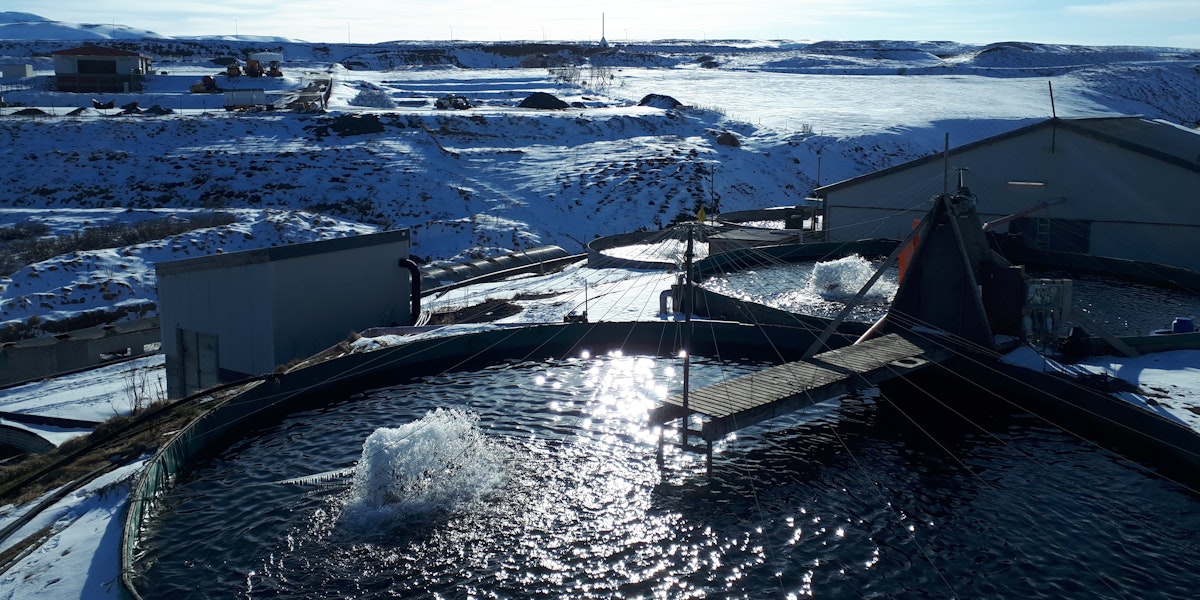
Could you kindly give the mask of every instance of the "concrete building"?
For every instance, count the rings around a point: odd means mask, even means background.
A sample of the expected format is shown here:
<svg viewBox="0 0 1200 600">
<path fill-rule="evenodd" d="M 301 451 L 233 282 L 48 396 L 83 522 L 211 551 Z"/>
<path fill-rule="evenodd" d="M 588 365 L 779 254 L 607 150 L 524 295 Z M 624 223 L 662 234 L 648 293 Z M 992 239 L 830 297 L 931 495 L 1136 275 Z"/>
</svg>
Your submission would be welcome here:
<svg viewBox="0 0 1200 600">
<path fill-rule="evenodd" d="M 57 90 L 65 92 L 106 93 L 125 93 L 142 91 L 145 76 L 151 72 L 151 57 L 135 52 L 98 46 L 86 46 L 78 48 L 59 50 L 51 52 L 54 63 Z"/>
<path fill-rule="evenodd" d="M 1026 244 L 1046 250 L 1064 251 L 1159 263 L 1200 271 L 1196 240 L 1200 240 L 1200 132 L 1163 122 L 1136 117 L 1051 119 L 953 149 L 949 153 L 950 191 L 957 187 L 957 168 L 966 168 L 964 182 L 979 199 L 978 211 L 985 222 L 1041 207 L 997 228 L 1021 234 Z M 946 163 L 940 154 L 815 189 L 814 194 L 824 199 L 824 226 L 832 242 L 881 237 L 903 238 L 928 209 L 931 197 L 942 191 Z"/>
<path fill-rule="evenodd" d="M 177 398 L 222 382 L 273 372 L 278 366 L 315 354 L 346 338 L 349 333 L 373 326 L 410 325 L 419 306 L 419 272 L 408 256 L 410 238 L 407 229 L 381 233 L 178 260 L 157 265 L 159 308 L 169 396 Z"/>
</svg>

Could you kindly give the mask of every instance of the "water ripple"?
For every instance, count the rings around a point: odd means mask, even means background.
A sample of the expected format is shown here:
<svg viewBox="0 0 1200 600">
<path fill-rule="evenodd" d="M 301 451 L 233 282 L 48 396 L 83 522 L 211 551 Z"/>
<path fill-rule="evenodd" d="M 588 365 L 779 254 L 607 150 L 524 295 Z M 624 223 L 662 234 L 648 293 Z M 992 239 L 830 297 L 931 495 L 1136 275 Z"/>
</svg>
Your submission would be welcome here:
<svg viewBox="0 0 1200 600">
<path fill-rule="evenodd" d="M 1025 415 L 958 408 L 971 422 L 965 427 L 942 409 L 876 394 L 819 407 L 746 430 L 718 445 L 712 477 L 704 475 L 704 459 L 668 448 L 662 469 L 643 412 L 663 391 L 679 389 L 677 361 L 610 355 L 585 361 L 515 364 L 473 373 L 449 374 L 385 388 L 290 417 L 235 445 L 180 483 L 164 500 L 166 509 L 152 525 L 140 576 L 149 597 L 226 596 L 301 598 L 388 597 L 423 598 L 693 598 L 883 597 L 1186 598 L 1200 583 L 1200 500 L 1111 452 L 1096 449 Z M 411 427 L 439 409 L 466 415 L 503 463 L 496 484 L 469 496 L 442 496 L 443 509 L 421 518 L 398 518 L 370 530 L 344 526 L 342 518 L 355 491 L 347 486 L 307 490 L 269 482 L 362 464 L 363 442 L 379 429 Z M 753 368 L 697 360 L 693 367 L 699 385 Z M 439 451 L 424 449 L 411 459 L 427 468 Z"/>
</svg>

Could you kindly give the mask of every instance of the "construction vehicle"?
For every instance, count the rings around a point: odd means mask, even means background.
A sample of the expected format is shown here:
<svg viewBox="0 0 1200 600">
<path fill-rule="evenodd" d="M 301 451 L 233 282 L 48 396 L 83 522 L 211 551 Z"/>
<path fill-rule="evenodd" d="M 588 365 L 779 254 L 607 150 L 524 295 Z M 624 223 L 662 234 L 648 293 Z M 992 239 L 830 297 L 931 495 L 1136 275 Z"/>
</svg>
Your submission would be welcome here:
<svg viewBox="0 0 1200 600">
<path fill-rule="evenodd" d="M 240 66 L 238 62 L 234 61 L 229 64 L 226 69 L 225 74 L 228 77 L 233 78 L 238 77 L 242 75 L 242 71 Z"/>
<path fill-rule="evenodd" d="M 189 90 L 193 93 L 217 93 L 222 91 L 220 87 L 217 86 L 215 79 L 211 76 L 206 75 L 201 80 L 190 86 Z"/>
<path fill-rule="evenodd" d="M 465 110 L 473 107 L 469 100 L 463 96 L 455 94 L 448 94 L 436 99 L 434 105 L 436 109 L 446 109 Z"/>
<path fill-rule="evenodd" d="M 253 63 L 258 73 L 251 76 L 256 76 L 264 75 L 272 77 L 281 77 L 283 76 L 280 66 L 283 59 L 283 54 L 278 52 L 256 52 L 248 55 L 247 66 L 247 74 L 250 75 L 250 65 Z"/>
<path fill-rule="evenodd" d="M 247 59 L 245 69 L 244 68 L 245 75 L 252 77 L 260 77 L 263 75 L 263 71 L 258 60 L 250 58 L 252 59 Z"/>
</svg>

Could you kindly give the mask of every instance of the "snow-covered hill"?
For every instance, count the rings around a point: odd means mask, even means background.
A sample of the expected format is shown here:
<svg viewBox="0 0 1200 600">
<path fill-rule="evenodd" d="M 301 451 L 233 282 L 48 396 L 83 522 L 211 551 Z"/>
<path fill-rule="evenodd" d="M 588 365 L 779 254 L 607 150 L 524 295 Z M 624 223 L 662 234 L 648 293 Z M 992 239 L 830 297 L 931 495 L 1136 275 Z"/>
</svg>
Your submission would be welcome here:
<svg viewBox="0 0 1200 600">
<path fill-rule="evenodd" d="M 47 19 L 34 14 L 9 11 L 0 13 L 0 39 L 35 40 L 103 40 L 156 38 L 161 36 L 153 32 L 116 24 L 87 24 L 56 21 Z"/>
<path fill-rule="evenodd" d="M 0 167 L 0 233 L 34 223 L 58 235 L 89 226 L 222 210 L 235 216 L 235 223 L 115 248 L 84 250 L 38 260 L 0 278 L 0 322 L 11 334 L 44 332 L 44 323 L 90 312 L 89 321 L 154 313 L 153 263 L 179 257 L 301 241 L 395 227 L 412 228 L 414 254 L 429 262 L 483 256 L 552 243 L 577 252 L 593 237 L 664 226 L 706 204 L 709 212 L 797 204 L 815 187 L 939 151 L 946 132 L 956 146 L 1050 117 L 1050 85 L 1058 116 L 1141 114 L 1194 127 L 1200 122 L 1200 51 L 1156 48 L 1100 48 L 1008 43 L 980 47 L 948 42 L 665 42 L 609 49 L 567 44 L 412 44 L 347 45 L 288 42 L 137 38 L 113 43 L 153 56 L 156 71 L 141 94 L 102 95 L 98 100 L 160 107 L 173 114 L 123 114 L 91 108 L 93 96 L 53 91 L 50 51 L 75 45 L 46 39 L 0 40 L 0 62 L 34 63 L 36 77 L 5 81 L 4 100 L 23 106 L 0 108 L 0 143 L 10 149 Z M 222 69 L 212 59 L 274 49 L 286 54 L 283 79 L 216 78 L 222 88 L 265 87 L 276 96 L 330 76 L 332 93 L 326 114 L 286 112 L 225 113 L 220 94 L 190 94 L 187 86 Z M 549 111 L 518 107 L 533 92 L 547 92 L 573 104 L 569 109 Z M 466 96 L 475 107 L 464 111 L 434 109 L 432 100 L 450 93 Z M 678 110 L 637 105 L 651 93 L 670 95 L 686 105 Z M 739 145 L 719 145 L 718 135 L 732 132 Z M 918 201 L 936 190 L 901 190 Z"/>
</svg>

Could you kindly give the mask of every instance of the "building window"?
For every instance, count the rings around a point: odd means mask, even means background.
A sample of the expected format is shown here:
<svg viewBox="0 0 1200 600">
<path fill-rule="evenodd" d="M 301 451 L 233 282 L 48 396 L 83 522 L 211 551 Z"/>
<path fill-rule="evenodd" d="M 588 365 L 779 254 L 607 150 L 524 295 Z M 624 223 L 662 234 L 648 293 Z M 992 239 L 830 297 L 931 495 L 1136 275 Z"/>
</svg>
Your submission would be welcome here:
<svg viewBox="0 0 1200 600">
<path fill-rule="evenodd" d="M 112 75 L 117 73 L 116 66 L 116 62 L 111 60 L 84 60 L 82 59 L 77 61 L 77 70 L 79 74 L 107 74 Z"/>
</svg>

